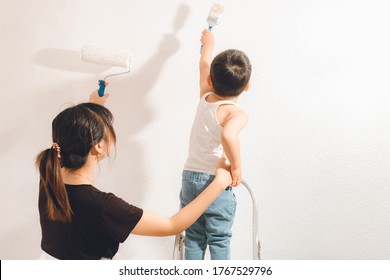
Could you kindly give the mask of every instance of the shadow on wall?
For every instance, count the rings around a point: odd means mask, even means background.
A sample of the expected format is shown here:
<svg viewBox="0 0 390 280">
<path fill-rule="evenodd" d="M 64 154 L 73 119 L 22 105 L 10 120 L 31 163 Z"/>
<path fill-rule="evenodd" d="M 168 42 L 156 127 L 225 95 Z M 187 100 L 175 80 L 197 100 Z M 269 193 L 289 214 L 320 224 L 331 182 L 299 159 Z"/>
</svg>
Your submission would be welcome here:
<svg viewBox="0 0 390 280">
<path fill-rule="evenodd" d="M 144 152 L 147 148 L 135 136 L 144 129 L 153 119 L 153 112 L 147 101 L 147 96 L 152 90 L 166 62 L 172 55 L 178 51 L 180 47 L 180 43 L 176 35 L 178 31 L 182 28 L 189 12 L 189 8 L 186 4 L 178 7 L 175 20 L 173 26 L 173 32 L 165 34 L 161 39 L 160 43 L 155 52 L 141 67 L 128 76 L 123 76 L 123 79 L 116 81 L 112 86 L 112 90 L 122 93 L 113 99 L 111 105 L 117 108 L 121 108 L 117 120 L 121 118 L 120 128 L 123 134 L 121 137 L 125 137 L 126 144 L 119 148 L 115 164 L 121 165 L 127 172 L 119 172 L 115 175 L 117 180 L 126 184 L 121 184 L 121 193 L 128 193 L 132 201 L 143 202 L 149 191 L 147 187 L 148 182 L 151 175 L 145 166 Z M 165 93 L 162 91 L 161 96 L 163 97 Z M 151 186 L 152 189 L 158 186 Z M 165 90 L 170 90 L 170 87 Z M 142 204 L 138 206 L 142 207 Z"/>
<path fill-rule="evenodd" d="M 177 37 L 177 33 L 183 26 L 189 14 L 189 6 L 183 4 L 179 6 L 173 24 L 173 31 L 163 35 L 158 46 L 155 51 L 142 66 L 136 69 L 132 69 L 130 74 L 117 76 L 107 80 L 111 83 L 105 91 L 119 94 L 112 94 L 109 101 L 109 107 L 113 112 L 115 121 L 114 125 L 118 135 L 118 148 L 113 170 L 115 181 L 112 192 L 125 194 L 124 199 L 142 208 L 144 199 L 149 191 L 147 187 L 149 174 L 145 165 L 144 151 L 148 148 L 135 136 L 153 121 L 153 110 L 146 101 L 148 94 L 152 91 L 167 60 L 180 49 L 180 43 Z M 73 72 L 96 74 L 96 84 L 99 77 L 103 77 L 102 72 L 111 68 L 107 66 L 83 62 L 78 51 L 55 49 L 43 49 L 38 51 L 33 59 L 33 63 L 41 66 Z M 50 102 L 55 102 L 52 92 L 61 95 L 65 87 L 48 92 L 45 88 L 43 95 L 51 100 Z M 77 80 L 78 84 L 87 82 L 84 80 Z M 37 116 L 44 117 L 41 112 L 37 111 Z M 52 120 L 40 120 L 48 123 Z"/>
</svg>

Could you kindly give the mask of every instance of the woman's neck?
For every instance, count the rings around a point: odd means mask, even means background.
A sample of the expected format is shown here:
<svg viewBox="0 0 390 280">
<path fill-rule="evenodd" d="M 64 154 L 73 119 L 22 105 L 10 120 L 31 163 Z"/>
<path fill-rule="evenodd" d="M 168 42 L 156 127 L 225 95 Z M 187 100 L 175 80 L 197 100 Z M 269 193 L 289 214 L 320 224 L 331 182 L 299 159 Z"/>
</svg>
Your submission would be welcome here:
<svg viewBox="0 0 390 280">
<path fill-rule="evenodd" d="M 61 171 L 63 180 L 65 184 L 74 185 L 91 184 L 92 186 L 94 179 L 94 171 L 96 166 L 96 162 L 89 160 L 91 158 L 89 157 L 83 167 L 76 169 L 62 168 Z"/>
<path fill-rule="evenodd" d="M 75 170 L 64 168 L 62 168 L 61 171 L 63 180 L 65 184 L 72 185 L 93 184 L 94 174 L 90 171 L 84 168 L 82 168 Z"/>
</svg>

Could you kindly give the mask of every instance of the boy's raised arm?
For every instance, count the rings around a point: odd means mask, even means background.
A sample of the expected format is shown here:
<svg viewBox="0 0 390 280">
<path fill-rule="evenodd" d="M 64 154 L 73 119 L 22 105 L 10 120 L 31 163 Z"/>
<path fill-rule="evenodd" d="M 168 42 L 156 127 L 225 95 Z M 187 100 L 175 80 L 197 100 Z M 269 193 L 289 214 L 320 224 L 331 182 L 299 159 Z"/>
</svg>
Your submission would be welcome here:
<svg viewBox="0 0 390 280">
<path fill-rule="evenodd" d="M 212 87 L 209 81 L 210 72 L 210 68 L 212 60 L 212 56 L 215 43 L 214 37 L 212 33 L 208 30 L 206 28 L 202 33 L 201 39 L 202 47 L 199 65 L 200 77 L 199 83 L 200 85 L 200 98 L 206 93 L 212 91 Z"/>
</svg>

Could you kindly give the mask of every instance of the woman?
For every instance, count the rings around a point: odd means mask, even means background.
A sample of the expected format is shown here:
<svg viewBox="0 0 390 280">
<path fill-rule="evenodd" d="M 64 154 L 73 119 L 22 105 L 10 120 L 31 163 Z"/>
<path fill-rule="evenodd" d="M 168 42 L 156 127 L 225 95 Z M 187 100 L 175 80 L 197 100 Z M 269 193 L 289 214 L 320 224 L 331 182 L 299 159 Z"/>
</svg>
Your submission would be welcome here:
<svg viewBox="0 0 390 280">
<path fill-rule="evenodd" d="M 225 159 L 221 159 L 215 179 L 206 190 L 199 195 L 196 199 L 171 217 L 166 217 L 156 213 L 150 212 L 129 204 L 111 193 L 102 192 L 93 186 L 94 171 L 99 162 L 108 156 L 116 140 L 115 132 L 112 125 L 113 119 L 111 112 L 103 106 L 109 94 L 100 98 L 95 90 L 90 96 L 90 103 L 83 103 L 64 110 L 52 122 L 52 133 L 53 143 L 52 147 L 43 151 L 37 156 L 36 163 L 40 172 L 39 209 L 42 234 L 41 246 L 43 251 L 52 257 L 59 259 L 92 259 L 113 258 L 119 249 L 119 244 L 125 241 L 130 233 L 141 235 L 156 236 L 163 236 L 174 235 L 184 230 L 194 223 L 197 219 L 227 186 L 231 184 L 231 179 Z"/>
</svg>

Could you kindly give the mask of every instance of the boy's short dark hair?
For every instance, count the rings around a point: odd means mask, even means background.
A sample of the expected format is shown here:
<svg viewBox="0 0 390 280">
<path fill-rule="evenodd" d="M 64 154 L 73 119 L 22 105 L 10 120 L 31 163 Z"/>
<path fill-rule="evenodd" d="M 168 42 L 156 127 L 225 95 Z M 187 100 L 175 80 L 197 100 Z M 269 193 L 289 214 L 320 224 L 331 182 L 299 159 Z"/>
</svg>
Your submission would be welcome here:
<svg viewBox="0 0 390 280">
<path fill-rule="evenodd" d="M 211 80 L 215 93 L 216 94 L 222 97 L 234 97 L 240 95 L 244 91 L 245 87 L 250 80 L 251 72 L 251 64 L 247 55 L 243 52 L 239 50 L 231 49 L 222 52 L 216 56 L 213 60 L 210 68 L 210 72 Z"/>
</svg>

